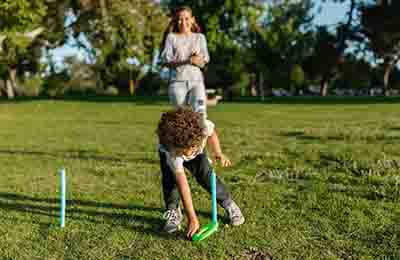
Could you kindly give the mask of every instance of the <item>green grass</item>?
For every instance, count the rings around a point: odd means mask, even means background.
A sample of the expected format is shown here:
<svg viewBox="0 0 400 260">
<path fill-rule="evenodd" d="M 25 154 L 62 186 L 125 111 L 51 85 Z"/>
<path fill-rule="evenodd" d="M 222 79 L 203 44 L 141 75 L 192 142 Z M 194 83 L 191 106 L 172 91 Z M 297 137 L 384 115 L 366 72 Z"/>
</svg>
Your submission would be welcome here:
<svg viewBox="0 0 400 260">
<path fill-rule="evenodd" d="M 220 105 L 209 109 L 209 116 L 217 125 L 225 153 L 230 156 L 234 164 L 233 168 L 216 170 L 230 189 L 246 217 L 246 223 L 239 227 L 230 227 L 222 223 L 218 232 L 204 242 L 193 243 L 184 239 L 184 232 L 170 237 L 161 232 L 163 208 L 156 142 L 154 131 L 161 112 L 170 108 L 166 103 L 143 101 L 96 99 L 82 101 L 72 100 L 29 100 L 0 103 L 0 242 L 0 259 L 268 259 L 269 254 L 275 259 L 398 259 L 400 255 L 400 118 L 398 100 L 388 102 L 364 99 L 360 102 L 312 102 L 285 101 L 262 104 L 240 102 Z M 68 196 L 66 227 L 59 229 L 59 181 L 57 169 L 66 167 Z M 209 221 L 211 204 L 210 197 L 190 178 L 195 205 L 202 224 Z"/>
</svg>

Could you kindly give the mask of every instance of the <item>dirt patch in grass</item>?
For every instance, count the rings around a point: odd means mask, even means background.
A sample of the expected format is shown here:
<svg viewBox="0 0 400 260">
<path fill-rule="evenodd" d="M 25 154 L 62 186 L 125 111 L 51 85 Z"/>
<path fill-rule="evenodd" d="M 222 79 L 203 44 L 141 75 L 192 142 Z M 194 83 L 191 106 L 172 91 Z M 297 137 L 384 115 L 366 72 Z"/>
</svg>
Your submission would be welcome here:
<svg viewBox="0 0 400 260">
<path fill-rule="evenodd" d="M 259 249 L 257 248 L 252 247 L 248 249 L 247 249 L 237 257 L 233 257 L 232 259 L 237 260 L 272 260 L 273 258 L 271 253 L 266 250 Z"/>
</svg>

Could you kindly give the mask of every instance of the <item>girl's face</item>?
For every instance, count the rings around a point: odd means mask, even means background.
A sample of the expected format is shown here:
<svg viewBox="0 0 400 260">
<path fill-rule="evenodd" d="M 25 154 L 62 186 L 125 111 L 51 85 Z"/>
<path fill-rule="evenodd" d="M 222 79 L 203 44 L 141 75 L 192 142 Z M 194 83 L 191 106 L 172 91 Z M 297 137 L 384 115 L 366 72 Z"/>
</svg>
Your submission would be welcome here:
<svg viewBox="0 0 400 260">
<path fill-rule="evenodd" d="M 177 19 L 179 31 L 182 33 L 187 33 L 191 32 L 192 25 L 193 23 L 193 19 L 194 19 L 192 15 L 189 11 L 185 10 L 179 12 Z"/>
</svg>

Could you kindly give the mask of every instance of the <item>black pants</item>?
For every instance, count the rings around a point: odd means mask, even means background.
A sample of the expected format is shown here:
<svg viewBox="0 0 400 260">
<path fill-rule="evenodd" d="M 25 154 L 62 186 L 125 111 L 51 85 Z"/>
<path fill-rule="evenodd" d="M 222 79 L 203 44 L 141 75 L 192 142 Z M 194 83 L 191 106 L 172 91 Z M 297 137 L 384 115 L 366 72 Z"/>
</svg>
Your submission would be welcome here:
<svg viewBox="0 0 400 260">
<path fill-rule="evenodd" d="M 179 205 L 180 199 L 180 195 L 177 187 L 176 182 L 175 174 L 170 167 L 167 162 L 167 155 L 163 152 L 159 152 L 160 158 L 160 163 L 162 176 L 162 180 L 163 192 L 165 204 L 167 209 L 176 209 Z M 197 156 L 193 159 L 184 163 L 184 167 L 190 171 L 194 176 L 198 183 L 206 190 L 211 194 L 211 186 L 210 182 L 212 170 L 210 163 L 206 154 L 202 153 Z M 231 196 L 224 186 L 221 180 L 216 175 L 216 193 L 217 203 L 222 206 L 224 201 L 231 200 Z"/>
</svg>

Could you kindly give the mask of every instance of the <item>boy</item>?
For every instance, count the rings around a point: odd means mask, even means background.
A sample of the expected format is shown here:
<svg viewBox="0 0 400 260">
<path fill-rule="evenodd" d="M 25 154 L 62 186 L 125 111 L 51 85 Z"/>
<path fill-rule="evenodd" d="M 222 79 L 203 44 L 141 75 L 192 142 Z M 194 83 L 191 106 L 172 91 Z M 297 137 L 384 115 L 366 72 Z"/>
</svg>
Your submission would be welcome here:
<svg viewBox="0 0 400 260">
<path fill-rule="evenodd" d="M 220 162 L 223 167 L 229 167 L 231 164 L 230 160 L 222 153 L 218 137 L 214 129 L 214 124 L 208 120 L 204 120 L 201 113 L 194 112 L 189 108 L 179 107 L 163 114 L 158 126 L 157 132 L 159 139 L 160 147 L 159 151 L 162 176 L 162 182 L 164 198 L 167 210 L 164 216 L 167 220 L 164 229 L 167 233 L 172 233 L 178 230 L 183 217 L 179 205 L 181 196 L 188 221 L 188 228 L 187 235 L 189 239 L 198 231 L 200 227 L 198 219 L 192 203 L 191 193 L 185 173 L 184 168 L 189 170 L 203 188 L 210 192 L 210 178 L 212 169 L 204 148 L 207 143 L 213 152 L 216 160 Z M 223 207 L 232 225 L 240 225 L 245 221 L 239 207 L 235 203 L 219 178 L 217 176 L 216 183 L 216 195 L 218 204 Z"/>
</svg>

